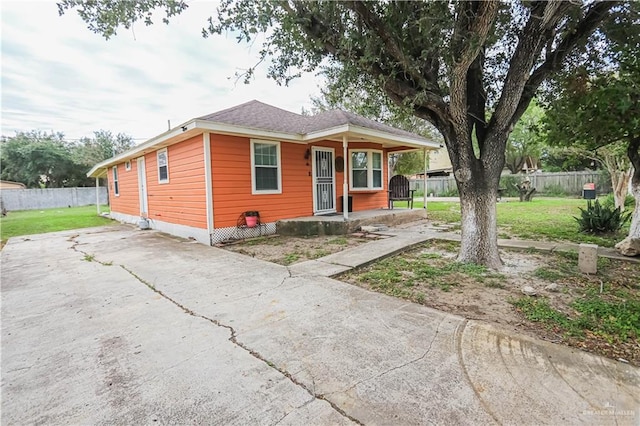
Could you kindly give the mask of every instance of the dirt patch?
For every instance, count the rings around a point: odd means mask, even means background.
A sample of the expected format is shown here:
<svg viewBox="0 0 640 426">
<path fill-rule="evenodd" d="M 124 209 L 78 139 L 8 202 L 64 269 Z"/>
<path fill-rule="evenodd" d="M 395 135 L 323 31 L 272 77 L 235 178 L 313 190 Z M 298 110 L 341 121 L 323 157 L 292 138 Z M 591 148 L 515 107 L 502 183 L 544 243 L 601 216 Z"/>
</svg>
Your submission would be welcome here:
<svg viewBox="0 0 640 426">
<path fill-rule="evenodd" d="M 334 236 L 299 237 L 273 236 L 261 237 L 221 246 L 225 249 L 283 265 L 290 265 L 304 261 L 316 259 L 353 247 L 372 241 L 381 237 L 374 234 L 359 233 L 350 235 Z"/>
<path fill-rule="evenodd" d="M 577 256 L 573 253 L 544 254 L 531 252 L 500 251 L 505 266 L 499 273 L 474 265 L 466 265 L 455 262 L 458 244 L 450 242 L 428 242 L 398 255 L 361 269 L 344 273 L 339 279 L 365 288 L 403 298 L 443 311 L 478 320 L 556 343 L 561 343 L 636 365 L 640 365 L 640 265 L 600 258 L 598 275 L 588 275 L 577 272 Z M 536 295 L 528 296 L 523 293 L 523 287 L 529 287 Z"/>
</svg>

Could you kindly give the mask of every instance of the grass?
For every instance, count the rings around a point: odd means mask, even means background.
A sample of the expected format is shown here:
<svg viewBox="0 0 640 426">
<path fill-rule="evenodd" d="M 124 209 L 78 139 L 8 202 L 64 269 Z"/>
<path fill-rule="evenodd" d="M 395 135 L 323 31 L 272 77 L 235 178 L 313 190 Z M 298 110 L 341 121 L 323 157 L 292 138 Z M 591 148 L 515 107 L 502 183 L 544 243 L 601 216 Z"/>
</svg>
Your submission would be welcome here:
<svg viewBox="0 0 640 426">
<path fill-rule="evenodd" d="M 421 245 L 403 255 L 395 256 L 376 263 L 364 269 L 357 277 L 358 281 L 365 283 L 375 290 L 394 296 L 402 297 L 421 303 L 420 299 L 424 299 L 424 293 L 416 293 L 412 288 L 425 283 L 432 288 L 438 288 L 443 291 L 448 291 L 460 284 L 460 277 L 464 276 L 490 287 L 500 287 L 499 279 L 505 278 L 500 274 L 494 273 L 481 265 L 453 262 L 448 261 L 437 253 L 422 253 L 418 255 L 412 255 L 423 249 L 428 245 Z"/>
<path fill-rule="evenodd" d="M 82 207 L 46 209 L 42 210 L 12 211 L 7 213 L 7 216 L 0 219 L 0 237 L 3 246 L 9 238 L 19 236 L 29 235 L 73 229 L 105 225 L 110 224 L 111 220 L 97 215 L 95 206 L 84 206 Z M 107 211 L 109 207 L 103 206 L 101 211 Z"/>
<path fill-rule="evenodd" d="M 570 304 L 573 312 L 570 316 L 554 308 L 543 298 L 536 298 L 524 297 L 512 302 L 528 320 L 542 324 L 568 336 L 583 338 L 588 332 L 603 338 L 610 343 L 623 342 L 640 337 L 640 300 L 634 299 L 631 294 L 625 291 L 619 291 L 606 299 L 597 294 L 593 290 L 586 296 L 577 299 Z"/>
<path fill-rule="evenodd" d="M 570 241 L 576 243 L 588 243 L 597 244 L 604 247 L 611 247 L 624 238 L 628 230 L 628 224 L 618 233 L 603 235 L 593 235 L 579 232 L 578 226 L 574 218 L 580 214 L 579 207 L 585 207 L 586 201 L 581 199 L 561 198 L 535 198 L 530 202 L 501 202 L 497 204 L 497 221 L 501 237 L 509 236 L 526 240 Z M 455 202 L 434 202 L 427 202 L 427 209 L 430 220 L 434 221 L 460 224 L 460 204 Z M 422 208 L 424 203 L 416 201 L 413 208 Z"/>
</svg>

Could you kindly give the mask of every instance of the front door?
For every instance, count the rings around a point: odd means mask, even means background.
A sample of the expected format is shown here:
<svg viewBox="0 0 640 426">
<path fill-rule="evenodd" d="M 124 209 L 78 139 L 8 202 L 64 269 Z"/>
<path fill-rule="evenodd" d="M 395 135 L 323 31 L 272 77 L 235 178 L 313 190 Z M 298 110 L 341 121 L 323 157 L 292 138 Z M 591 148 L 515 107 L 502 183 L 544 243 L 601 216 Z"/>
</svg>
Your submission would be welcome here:
<svg viewBox="0 0 640 426">
<path fill-rule="evenodd" d="M 313 182 L 314 214 L 323 214 L 336 212 L 335 201 L 336 198 L 335 193 L 334 155 L 334 149 L 321 147 L 312 147 L 313 160 L 312 167 Z"/>
<path fill-rule="evenodd" d="M 146 169 L 145 166 L 145 158 L 143 157 L 137 159 L 138 184 L 139 186 L 139 194 L 140 216 L 146 217 L 148 212 L 147 197 Z"/>
</svg>

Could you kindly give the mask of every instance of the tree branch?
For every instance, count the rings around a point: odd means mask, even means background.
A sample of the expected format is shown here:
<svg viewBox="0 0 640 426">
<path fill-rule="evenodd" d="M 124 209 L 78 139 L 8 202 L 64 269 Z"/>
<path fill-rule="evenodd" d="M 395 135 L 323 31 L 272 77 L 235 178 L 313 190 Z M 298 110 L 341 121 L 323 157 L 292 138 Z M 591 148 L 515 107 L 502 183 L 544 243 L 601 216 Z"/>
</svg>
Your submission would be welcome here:
<svg viewBox="0 0 640 426">
<path fill-rule="evenodd" d="M 389 29 L 378 16 L 371 12 L 367 5 L 370 4 L 362 1 L 351 1 L 345 3 L 345 6 L 357 13 L 362 19 L 364 24 L 376 34 L 381 40 L 386 48 L 388 53 L 400 64 L 404 72 L 408 74 L 411 78 L 415 80 L 416 85 L 421 86 L 430 91 L 436 93 L 441 92 L 436 80 L 428 80 L 419 72 L 417 67 L 403 51 L 394 39 Z"/>
<path fill-rule="evenodd" d="M 542 64 L 534 70 L 527 80 L 524 86 L 522 95 L 513 115 L 511 123 L 515 123 L 522 115 L 526 110 L 540 85 L 551 73 L 559 70 L 562 66 L 569 53 L 575 48 L 578 43 L 588 38 L 607 15 L 612 8 L 620 2 L 604 1 L 595 4 L 588 10 L 584 17 L 578 24 L 574 30 L 566 32 L 565 38 L 561 40 L 555 50 L 550 53 Z"/>
<path fill-rule="evenodd" d="M 486 1 L 484 2 L 460 2 L 457 14 L 452 43 L 453 47 L 454 66 L 451 72 L 450 109 L 452 117 L 457 123 L 466 125 L 468 105 L 467 76 L 469 68 L 481 52 L 486 42 L 489 32 L 493 26 L 497 15 L 499 3 L 495 1 Z"/>
<path fill-rule="evenodd" d="M 567 10 L 571 7 L 571 3 L 556 0 L 547 2 L 535 2 L 531 10 L 529 19 L 520 35 L 518 44 L 511 59 L 501 96 L 489 125 L 489 132 L 497 134 L 507 133 L 512 126 L 521 117 L 543 79 L 538 82 L 531 96 L 525 104 L 521 101 L 524 89 L 529 80 L 529 74 L 552 32 L 550 30 L 554 28 Z M 521 111 L 517 110 L 520 104 L 524 104 L 525 108 Z M 495 140 L 502 140 L 498 136 Z M 575 42 L 571 47 L 575 46 Z"/>
<path fill-rule="evenodd" d="M 284 10 L 295 20 L 305 34 L 313 40 L 321 44 L 326 52 L 345 62 L 359 63 L 367 67 L 370 75 L 375 78 L 381 78 L 383 82 L 382 88 L 397 104 L 402 105 L 408 99 L 422 108 L 430 109 L 434 114 L 427 114 L 429 122 L 439 127 L 448 122 L 448 108 L 442 96 L 424 87 L 416 86 L 412 80 L 401 78 L 401 73 L 391 77 L 378 61 L 373 61 L 367 58 L 364 51 L 351 45 L 348 50 L 340 48 L 340 40 L 334 38 L 340 35 L 332 35 L 333 40 L 328 40 L 329 34 L 333 32 L 323 24 L 321 19 L 305 7 L 305 2 L 294 2 L 295 10 L 285 0 L 282 4 Z"/>
</svg>

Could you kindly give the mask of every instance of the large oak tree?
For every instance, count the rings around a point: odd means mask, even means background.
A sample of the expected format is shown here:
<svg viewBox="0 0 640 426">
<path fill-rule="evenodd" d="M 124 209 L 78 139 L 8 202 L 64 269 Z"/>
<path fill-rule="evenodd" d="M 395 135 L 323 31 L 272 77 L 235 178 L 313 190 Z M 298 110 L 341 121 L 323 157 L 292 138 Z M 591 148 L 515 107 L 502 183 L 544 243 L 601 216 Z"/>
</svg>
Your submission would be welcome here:
<svg viewBox="0 0 640 426">
<path fill-rule="evenodd" d="M 462 221 L 462 242 L 458 260 L 497 267 L 501 265 L 497 244 L 496 199 L 500 176 L 505 162 L 505 146 L 509 134 L 542 83 L 561 68 L 568 55 L 584 44 L 620 4 L 608 1 L 523 1 L 519 2 L 417 1 L 281 1 L 223 0 L 203 33 L 209 35 L 229 32 L 240 41 L 251 41 L 259 34 L 264 35 L 260 59 L 270 60 L 269 74 L 277 80 L 286 83 L 302 70 L 313 70 L 325 61 L 341 66 L 345 74 L 355 80 L 364 75 L 373 82 L 393 101 L 410 109 L 414 115 L 432 123 L 443 136 L 452 162 L 461 199 Z M 132 2 L 110 0 L 86 2 L 79 0 L 63 0 L 59 5 L 61 13 L 75 7 L 92 30 L 110 38 L 119 26 L 130 27 L 136 21 L 152 22 L 154 8 L 164 9 L 165 20 L 187 8 L 186 2 L 167 0 L 144 0 Z"/>
</svg>

